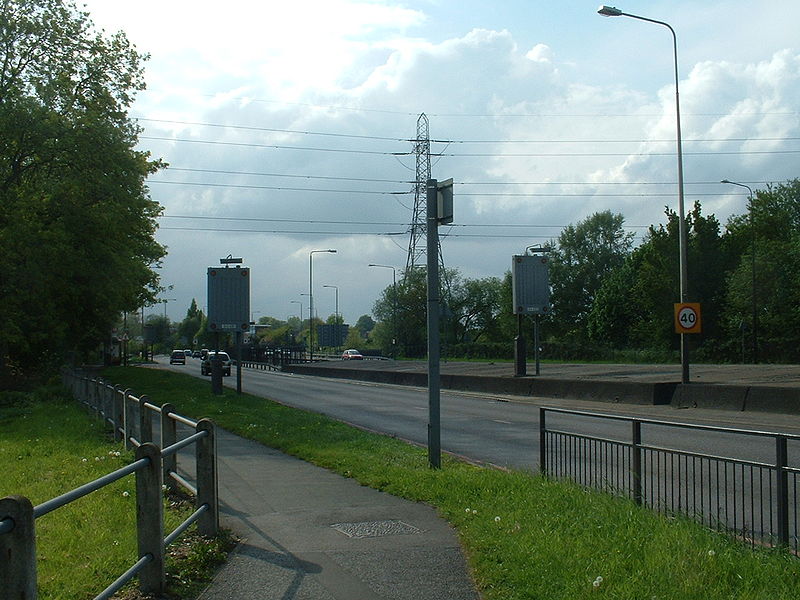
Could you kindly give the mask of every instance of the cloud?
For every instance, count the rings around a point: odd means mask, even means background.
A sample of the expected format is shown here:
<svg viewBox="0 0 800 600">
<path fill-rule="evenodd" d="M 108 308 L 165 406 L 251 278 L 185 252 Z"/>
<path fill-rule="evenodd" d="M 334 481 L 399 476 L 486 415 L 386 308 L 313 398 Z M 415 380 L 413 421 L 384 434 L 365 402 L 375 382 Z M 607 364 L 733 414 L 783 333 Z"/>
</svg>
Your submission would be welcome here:
<svg viewBox="0 0 800 600">
<path fill-rule="evenodd" d="M 367 269 L 368 262 L 405 266 L 416 166 L 413 145 L 419 113 L 430 116 L 433 176 L 456 180 L 456 226 L 442 229 L 444 262 L 470 277 L 503 276 L 513 254 L 557 236 L 562 227 L 605 209 L 623 213 L 629 226 L 663 222 L 663 206 L 676 204 L 674 87 L 665 84 L 657 93 L 638 87 L 636 81 L 587 82 L 577 77 L 575 66 L 561 62 L 556 42 L 520 45 L 510 30 L 481 28 L 437 41 L 413 35 L 428 17 L 421 11 L 380 3 L 335 1 L 259 6 L 235 2 L 221 15 L 217 4 L 199 3 L 194 12 L 160 5 L 162 19 L 133 19 L 129 36 L 154 54 L 148 69 L 149 88 L 134 108 L 139 116 L 185 123 L 146 121 L 142 144 L 173 167 L 152 179 L 152 195 L 167 208 L 158 237 L 171 249 L 161 275 L 187 308 L 192 297 L 205 304 L 205 268 L 228 254 L 241 255 L 253 270 L 252 310 L 282 318 L 298 311 L 291 302 L 307 292 L 309 251 L 336 247 L 338 254 L 314 257 L 314 283 L 339 286 L 341 309 L 349 323 L 371 310 L 374 299 L 391 281 L 384 269 Z M 702 61 L 689 70 L 680 83 L 688 203 L 700 198 L 706 213 L 717 211 L 722 218 L 743 208 L 740 190 L 723 190 L 718 180 L 772 181 L 794 176 L 795 155 L 773 153 L 790 146 L 786 141 L 759 139 L 798 137 L 799 52 L 781 49 L 761 62 Z M 333 292 L 315 288 L 315 303 L 322 318 L 333 312 Z M 169 35 L 176 22 L 192 36 Z"/>
</svg>

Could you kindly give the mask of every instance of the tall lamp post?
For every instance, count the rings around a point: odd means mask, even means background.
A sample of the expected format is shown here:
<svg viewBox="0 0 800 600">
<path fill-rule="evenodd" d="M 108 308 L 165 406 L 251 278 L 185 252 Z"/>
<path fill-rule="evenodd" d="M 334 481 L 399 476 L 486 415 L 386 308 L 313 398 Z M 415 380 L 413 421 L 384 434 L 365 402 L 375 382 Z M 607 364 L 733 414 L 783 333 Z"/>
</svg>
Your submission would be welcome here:
<svg viewBox="0 0 800 600">
<path fill-rule="evenodd" d="M 338 351 L 339 345 L 339 341 L 340 337 L 339 332 L 339 290 L 338 286 L 334 285 L 323 285 L 324 288 L 333 288 L 335 291 L 335 329 L 336 333 L 335 337 L 336 341 L 336 348 Z"/>
<path fill-rule="evenodd" d="M 313 362 L 313 347 L 314 343 L 313 328 L 313 317 L 314 313 L 313 308 L 313 253 L 335 253 L 338 251 L 334 249 L 327 249 L 325 250 L 314 250 L 309 253 L 309 300 L 310 304 L 309 313 L 309 321 L 310 329 L 309 333 L 310 345 L 309 349 L 310 355 L 310 362 Z"/>
<path fill-rule="evenodd" d="M 392 286 L 393 300 L 393 314 L 392 319 L 393 323 L 392 330 L 393 328 L 392 337 L 392 358 L 396 358 L 396 349 L 397 327 L 397 301 L 396 278 L 396 270 L 393 266 L 369 263 L 368 267 L 374 267 L 387 268 L 393 270 L 393 282 Z"/>
<path fill-rule="evenodd" d="M 301 301 L 295 301 L 297 300 L 293 301 L 290 301 L 290 303 L 296 303 L 300 305 L 300 326 L 302 329 L 303 313 L 303 305 Z"/>
<path fill-rule="evenodd" d="M 756 272 L 756 232 L 754 220 L 753 189 L 748 185 L 725 179 L 720 183 L 733 185 L 745 188 L 749 191 L 749 220 L 752 233 L 751 242 L 751 281 L 752 289 L 751 293 L 752 315 L 752 352 L 754 365 L 758 363 L 758 340 L 757 295 Z"/>
<path fill-rule="evenodd" d="M 688 301 L 687 242 L 687 236 L 684 203 L 684 188 L 682 142 L 679 97 L 679 86 L 677 44 L 677 38 L 674 30 L 668 23 L 624 12 L 616 8 L 603 5 L 597 10 L 600 15 L 611 17 L 622 16 L 664 26 L 671 32 L 673 39 L 674 72 L 677 146 L 678 203 L 679 229 L 679 260 L 680 282 L 680 300 L 683 304 Z M 682 383 L 689 384 L 689 362 L 688 339 L 687 334 L 681 333 L 681 342 Z"/>
</svg>

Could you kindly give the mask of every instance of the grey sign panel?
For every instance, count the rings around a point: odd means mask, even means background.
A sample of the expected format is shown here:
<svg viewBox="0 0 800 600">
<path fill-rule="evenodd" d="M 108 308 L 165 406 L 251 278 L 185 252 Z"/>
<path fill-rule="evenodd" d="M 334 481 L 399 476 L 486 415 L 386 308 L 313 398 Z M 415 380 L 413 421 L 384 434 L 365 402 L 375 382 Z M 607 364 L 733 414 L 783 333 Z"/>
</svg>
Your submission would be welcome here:
<svg viewBox="0 0 800 600">
<path fill-rule="evenodd" d="M 208 330 L 216 332 L 232 332 L 249 330 L 250 312 L 250 269 L 246 267 L 238 267 L 233 268 L 219 267 L 209 267 L 207 271 L 208 291 Z"/>
<path fill-rule="evenodd" d="M 513 314 L 545 314 L 550 311 L 549 257 L 537 255 L 517 255 L 512 257 L 512 292 Z"/>
</svg>

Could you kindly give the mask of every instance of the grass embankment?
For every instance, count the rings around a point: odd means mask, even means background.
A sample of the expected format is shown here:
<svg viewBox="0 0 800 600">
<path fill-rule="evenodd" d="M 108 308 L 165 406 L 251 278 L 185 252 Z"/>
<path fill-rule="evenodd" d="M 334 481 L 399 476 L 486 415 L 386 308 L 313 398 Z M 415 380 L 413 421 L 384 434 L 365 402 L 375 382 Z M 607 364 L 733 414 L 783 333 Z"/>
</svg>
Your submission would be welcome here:
<svg viewBox="0 0 800 600">
<path fill-rule="evenodd" d="M 0 462 L 3 466 L 0 478 L 0 497 L 16 494 L 28 497 L 35 506 L 131 463 L 134 454 L 111 440 L 100 420 L 90 416 L 59 387 L 41 389 L 35 394 L 0 392 Z M 39 596 L 40 600 L 92 598 L 109 585 L 137 560 L 135 485 L 134 476 L 129 476 L 36 520 Z M 205 540 L 191 534 L 168 549 L 168 583 L 173 597 L 184 598 L 197 594 L 204 576 L 208 577 L 213 564 L 224 558 L 225 539 Z M 192 512 L 190 505 L 177 501 L 165 501 L 169 507 L 165 512 L 165 531 L 170 532 Z"/>
<path fill-rule="evenodd" d="M 208 381 L 154 369 L 116 369 L 105 372 L 110 380 L 147 395 L 157 404 L 169 401 L 187 416 L 212 418 L 219 426 L 395 495 L 433 505 L 457 528 L 480 590 L 486 600 L 595 598 L 597 594 L 619 599 L 794 599 L 800 597 L 800 560 L 781 551 L 751 549 L 689 521 L 659 516 L 628 501 L 523 473 L 480 468 L 445 456 L 442 470 L 428 469 L 426 450 L 383 436 L 367 433 L 313 413 L 301 411 L 226 389 L 223 396 L 211 396 Z"/>
</svg>

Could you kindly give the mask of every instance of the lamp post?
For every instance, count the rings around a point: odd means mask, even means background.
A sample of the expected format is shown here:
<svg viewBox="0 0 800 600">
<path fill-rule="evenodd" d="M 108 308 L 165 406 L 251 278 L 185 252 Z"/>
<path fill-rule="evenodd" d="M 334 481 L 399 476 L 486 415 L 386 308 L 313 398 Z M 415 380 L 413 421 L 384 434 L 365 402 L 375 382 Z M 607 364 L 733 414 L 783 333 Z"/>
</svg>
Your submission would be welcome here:
<svg viewBox="0 0 800 600">
<path fill-rule="evenodd" d="M 302 323 L 303 319 L 302 314 L 303 316 L 303 306 L 301 301 L 295 301 L 290 301 L 290 303 L 296 303 L 300 305 L 300 326 L 302 329 Z"/>
<path fill-rule="evenodd" d="M 686 221 L 685 221 L 683 164 L 681 126 L 679 98 L 679 79 L 678 72 L 677 39 L 675 31 L 668 23 L 624 12 L 616 8 L 603 5 L 597 10 L 600 15 L 611 17 L 623 16 L 664 26 L 671 32 L 673 40 L 673 46 L 675 93 L 676 125 L 677 149 L 678 200 L 679 232 L 679 261 L 680 283 L 680 300 L 683 304 L 688 301 L 688 278 L 687 265 L 688 259 Z M 681 333 L 681 342 L 682 383 L 689 384 L 689 355 L 687 334 Z"/>
<path fill-rule="evenodd" d="M 309 300 L 310 304 L 309 313 L 309 333 L 310 345 L 309 349 L 310 355 L 310 362 L 313 362 L 313 346 L 314 342 L 313 329 L 313 317 L 314 313 L 313 308 L 313 253 L 335 253 L 338 251 L 334 249 L 327 249 L 325 250 L 314 250 L 309 253 Z"/>
<path fill-rule="evenodd" d="M 335 327 L 334 331 L 336 332 L 335 336 L 336 344 L 336 348 L 338 352 L 339 346 L 339 342 L 340 338 L 339 331 L 340 333 L 339 324 L 339 290 L 338 286 L 332 285 L 323 285 L 324 288 L 333 288 L 335 291 Z"/>
<path fill-rule="evenodd" d="M 720 183 L 733 185 L 745 188 L 749 191 L 749 203 L 748 208 L 750 225 L 752 233 L 751 240 L 751 283 L 752 289 L 751 293 L 752 315 L 752 345 L 753 363 L 757 365 L 758 359 L 758 341 L 757 295 L 756 272 L 756 232 L 754 220 L 753 189 L 748 185 L 725 179 Z"/>
<path fill-rule="evenodd" d="M 396 278 L 396 269 L 392 266 L 371 263 L 367 266 L 371 267 L 390 268 L 393 272 L 393 282 L 392 286 L 393 300 L 393 315 L 392 319 L 393 323 L 392 328 L 392 358 L 396 358 L 396 349 L 397 327 L 397 301 Z"/>
</svg>

